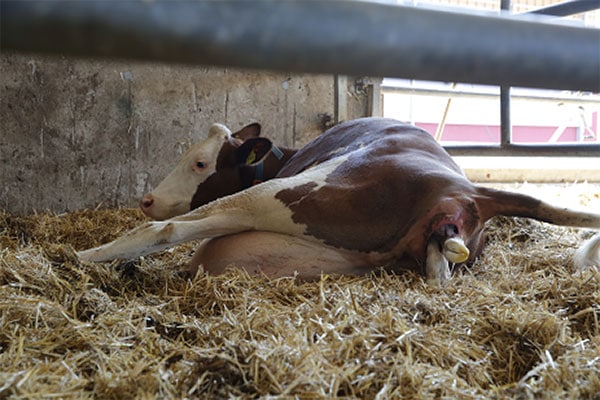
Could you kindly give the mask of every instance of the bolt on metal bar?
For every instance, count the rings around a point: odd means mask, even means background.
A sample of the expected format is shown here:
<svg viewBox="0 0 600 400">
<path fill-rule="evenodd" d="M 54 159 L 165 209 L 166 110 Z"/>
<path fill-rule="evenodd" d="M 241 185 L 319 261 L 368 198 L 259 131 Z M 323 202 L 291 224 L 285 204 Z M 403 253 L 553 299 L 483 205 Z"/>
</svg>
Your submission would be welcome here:
<svg viewBox="0 0 600 400">
<path fill-rule="evenodd" d="M 2 0 L 0 4 L 0 30 L 2 50 L 45 52 L 66 55 L 136 59 L 315 73 L 399 77 L 417 79 L 589 91 L 600 91 L 600 30 L 551 23 L 538 16 L 514 16 L 454 12 L 387 4 L 352 1 L 253 0 L 191 1 L 47 1 L 34 0 L 26 1 Z"/>
</svg>

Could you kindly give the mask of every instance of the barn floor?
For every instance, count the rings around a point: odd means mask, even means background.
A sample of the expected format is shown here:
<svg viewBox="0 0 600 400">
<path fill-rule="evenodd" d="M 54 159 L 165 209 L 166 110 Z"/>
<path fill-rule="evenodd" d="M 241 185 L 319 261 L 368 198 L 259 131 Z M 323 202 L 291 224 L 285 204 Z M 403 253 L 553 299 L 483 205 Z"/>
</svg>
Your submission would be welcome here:
<svg viewBox="0 0 600 400">
<path fill-rule="evenodd" d="M 219 397 L 318 398 L 322 397 L 383 398 L 541 398 L 600 399 L 600 270 L 574 271 L 569 260 L 579 242 L 592 234 L 587 231 L 555 227 L 522 219 L 496 219 L 489 224 L 489 241 L 483 257 L 471 268 L 458 270 L 448 285 L 440 289 L 427 286 L 421 277 L 410 273 L 395 275 L 383 272 L 363 277 L 323 276 L 319 282 L 295 282 L 293 278 L 273 280 L 245 275 L 233 269 L 219 277 L 199 276 L 190 281 L 178 275 L 194 249 L 190 244 L 130 263 L 80 264 L 72 250 L 86 248 L 112 239 L 144 220 L 139 210 L 91 210 L 59 215 L 45 213 L 20 217 L 0 212 L 0 398 L 204 398 Z M 600 209 L 600 186 L 567 186 L 556 191 L 566 202 L 576 201 L 587 209 Z M 564 198 L 566 193 L 576 193 L 575 200 Z"/>
</svg>

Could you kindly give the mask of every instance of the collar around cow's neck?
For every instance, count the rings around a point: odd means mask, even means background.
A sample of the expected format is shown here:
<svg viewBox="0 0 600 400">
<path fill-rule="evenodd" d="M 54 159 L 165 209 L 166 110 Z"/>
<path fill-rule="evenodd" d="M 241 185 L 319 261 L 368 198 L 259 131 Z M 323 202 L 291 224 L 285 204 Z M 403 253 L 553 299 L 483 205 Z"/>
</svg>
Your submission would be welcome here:
<svg viewBox="0 0 600 400">
<path fill-rule="evenodd" d="M 255 175 L 252 181 L 251 185 L 253 186 L 263 182 L 264 180 L 263 173 L 264 175 L 264 158 L 255 165 Z M 273 144 L 270 151 L 279 161 L 283 158 L 284 154 L 277 146 Z"/>
</svg>

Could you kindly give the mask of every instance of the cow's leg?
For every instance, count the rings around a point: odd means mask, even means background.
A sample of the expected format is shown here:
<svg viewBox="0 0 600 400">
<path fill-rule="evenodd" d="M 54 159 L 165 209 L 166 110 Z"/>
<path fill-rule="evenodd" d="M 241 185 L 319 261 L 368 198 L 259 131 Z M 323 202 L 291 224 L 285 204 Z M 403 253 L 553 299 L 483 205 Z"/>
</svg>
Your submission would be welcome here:
<svg viewBox="0 0 600 400">
<path fill-rule="evenodd" d="M 229 212 L 201 218 L 197 221 L 191 220 L 182 221 L 174 219 L 160 222 L 149 222 L 129 232 L 112 242 L 87 250 L 78 253 L 81 260 L 94 262 L 107 261 L 113 259 L 131 259 L 138 256 L 166 249 L 180 243 L 196 239 L 207 238 L 252 229 L 252 223 L 248 217 L 239 212 Z"/>
<path fill-rule="evenodd" d="M 428 283 L 434 286 L 439 286 L 445 282 L 450 278 L 450 273 L 448 260 L 443 255 L 439 248 L 439 244 L 436 239 L 431 239 L 427 245 L 426 268 L 426 279 Z"/>
<path fill-rule="evenodd" d="M 305 226 L 293 222 L 292 211 L 275 196 L 283 190 L 293 193 L 298 187 L 300 192 L 297 197 L 304 195 L 304 187 L 309 183 L 312 191 L 324 184 L 323 180 L 331 170 L 344 160 L 336 160 L 324 163 L 310 172 L 286 178 L 271 180 L 230 196 L 218 199 L 186 214 L 168 220 L 157 222 L 149 222 L 131 231 L 114 241 L 98 247 L 77 253 L 81 259 L 87 261 L 106 261 L 119 258 L 128 259 L 166 249 L 180 243 L 197 239 L 205 239 L 254 230 L 275 232 L 300 237 L 305 235 Z"/>
<path fill-rule="evenodd" d="M 365 254 L 340 250 L 292 236 L 262 231 L 254 231 L 219 237 L 202 244 L 190 262 L 188 273 L 194 276 L 200 265 L 208 274 L 219 274 L 229 267 L 243 268 L 251 274 L 263 274 L 274 278 L 278 277 L 293 276 L 303 280 L 311 280 L 318 279 L 321 274 L 363 274 L 373 270 L 378 267 Z"/>
</svg>

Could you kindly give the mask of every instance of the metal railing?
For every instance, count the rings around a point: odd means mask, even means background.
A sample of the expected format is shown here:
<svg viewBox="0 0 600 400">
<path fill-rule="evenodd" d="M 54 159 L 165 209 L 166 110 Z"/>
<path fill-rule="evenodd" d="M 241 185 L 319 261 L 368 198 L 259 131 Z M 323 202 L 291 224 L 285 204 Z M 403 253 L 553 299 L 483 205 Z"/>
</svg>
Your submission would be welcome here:
<svg viewBox="0 0 600 400">
<path fill-rule="evenodd" d="M 550 156 L 600 156 L 600 145 L 582 144 L 571 144 L 551 145 L 515 144 L 512 140 L 512 127 L 510 115 L 511 95 L 511 87 L 503 84 L 500 88 L 500 147 L 496 149 L 484 149 L 473 146 L 454 147 L 450 149 L 452 154 L 459 155 L 523 155 Z M 567 16 L 600 8 L 599 0 L 574 0 L 531 11 L 527 14 L 537 14 L 553 16 Z M 501 10 L 509 11 L 511 7 L 511 0 L 501 0 Z M 600 59 L 600 39 L 597 44 L 596 56 Z M 600 69 L 596 80 L 600 83 Z M 595 53 L 591 53 L 587 56 L 593 57 Z"/>
<path fill-rule="evenodd" d="M 600 144 L 567 143 L 558 145 L 550 144 L 519 144 L 513 143 L 512 127 L 510 115 L 511 97 L 511 85 L 500 85 L 499 99 L 500 103 L 500 141 L 499 145 L 483 144 L 445 145 L 446 150 L 453 155 L 460 156 L 528 156 L 532 155 L 539 156 L 579 156 L 600 157 Z M 573 0 L 532 11 L 526 14 L 538 14 L 559 17 L 572 15 L 593 10 L 600 8 L 600 2 L 596 0 Z M 422 94 L 447 94 L 449 99 L 453 97 L 498 97 L 488 93 L 458 92 L 451 90 L 444 91 L 440 90 L 390 87 L 385 87 L 384 91 L 388 93 L 399 92 L 410 92 Z M 598 38 L 597 49 L 586 57 L 594 57 L 600 60 L 600 38 Z M 511 7 L 511 0 L 501 0 L 501 10 L 508 11 Z M 598 100 L 578 98 L 576 102 L 598 104 Z M 600 90 L 600 69 L 597 74 L 597 83 L 596 87 L 590 87 L 590 91 Z M 563 96 L 562 100 L 574 100 L 572 96 Z M 531 99 L 542 100 L 541 98 L 528 97 Z M 442 132 L 438 132 L 436 136 L 440 137 Z M 521 94 L 520 98 L 525 98 Z"/>
<path fill-rule="evenodd" d="M 193 1 L 109 1 L 101 0 L 75 1 L 3 0 L 0 4 L 0 31 L 2 49 L 88 56 L 153 60 L 212 65 L 221 65 L 303 72 L 342 74 L 360 76 L 379 76 L 574 90 L 600 90 L 600 58 L 589 56 L 599 51 L 600 30 L 552 23 L 538 16 L 526 15 L 513 16 L 477 13 L 463 13 L 385 4 L 353 1 L 253 0 Z"/>
<path fill-rule="evenodd" d="M 359 1 L 246 0 L 198 1 L 117 1 L 95 0 L 84 1 L 2 0 L 0 4 L 0 33 L 2 51 L 43 52 L 68 55 L 133 59 L 317 73 L 345 74 L 359 76 L 379 76 L 498 85 L 505 88 L 516 86 L 599 92 L 600 88 L 600 30 L 550 22 L 537 15 L 503 15 L 475 13 L 463 13 Z M 581 155 L 598 154 L 600 147 L 574 145 L 567 148 L 568 154 Z M 535 147 L 512 145 L 503 135 L 503 141 L 515 152 L 527 153 Z M 562 151 L 553 145 L 550 149 L 535 146 L 536 154 L 552 154 Z M 576 0 L 570 3 L 589 3 L 589 0 Z M 471 151 L 465 147 L 452 152 Z"/>
</svg>

